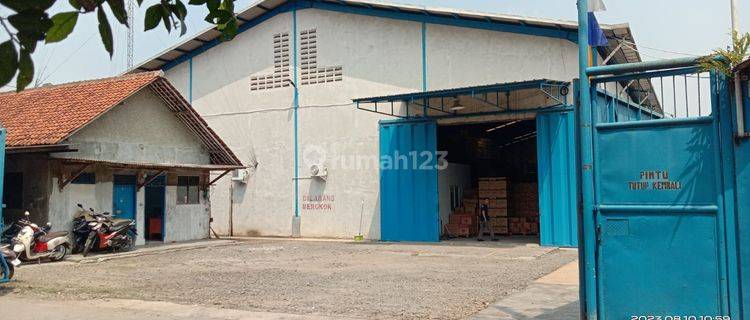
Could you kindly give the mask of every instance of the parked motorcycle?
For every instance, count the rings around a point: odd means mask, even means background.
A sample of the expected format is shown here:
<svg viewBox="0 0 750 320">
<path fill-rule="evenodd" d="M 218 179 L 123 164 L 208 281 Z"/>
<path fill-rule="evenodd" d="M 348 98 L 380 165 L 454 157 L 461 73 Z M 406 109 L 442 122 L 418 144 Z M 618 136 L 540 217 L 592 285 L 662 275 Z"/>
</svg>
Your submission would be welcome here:
<svg viewBox="0 0 750 320">
<path fill-rule="evenodd" d="M 74 236 L 73 249 L 73 253 L 78 253 L 82 251 L 85 246 L 85 244 L 92 227 L 98 223 L 97 217 L 109 218 L 108 212 L 101 213 L 97 213 L 91 208 L 87 210 L 80 204 L 77 204 L 78 210 L 74 215 L 72 232 Z"/>
<path fill-rule="evenodd" d="M 123 219 L 111 218 L 109 215 L 97 214 L 90 210 L 91 216 L 95 220 L 85 223 L 90 230 L 85 240 L 83 247 L 83 256 L 86 257 L 91 250 L 101 250 L 108 249 L 112 251 L 129 251 L 134 248 L 137 233 L 135 221 L 127 219 Z M 81 227 L 75 235 L 79 235 L 85 228 Z M 86 212 L 83 219 L 85 221 Z M 76 242 L 80 241 L 77 238 Z"/>
<path fill-rule="evenodd" d="M 17 223 L 22 227 L 18 234 L 12 240 L 13 250 L 21 261 L 28 261 L 48 258 L 53 261 L 59 261 L 65 258 L 70 249 L 71 244 L 68 238 L 68 232 L 64 231 L 58 232 L 50 232 L 51 227 L 49 223 L 44 227 L 40 227 L 29 220 L 29 212 L 27 211 L 24 218 L 20 219 Z"/>
<path fill-rule="evenodd" d="M 2 235 L 0 237 L 0 243 L 10 244 L 13 237 L 15 237 L 21 229 L 20 225 L 14 222 L 5 226 L 2 231 Z"/>
<path fill-rule="evenodd" d="M 22 263 L 17 257 L 16 253 L 12 250 L 8 244 L 0 245 L 0 259 L 5 259 L 7 266 L 8 270 L 7 277 L 4 270 L 0 269 L 0 279 L 5 279 L 9 280 L 13 278 L 15 268 Z"/>
</svg>

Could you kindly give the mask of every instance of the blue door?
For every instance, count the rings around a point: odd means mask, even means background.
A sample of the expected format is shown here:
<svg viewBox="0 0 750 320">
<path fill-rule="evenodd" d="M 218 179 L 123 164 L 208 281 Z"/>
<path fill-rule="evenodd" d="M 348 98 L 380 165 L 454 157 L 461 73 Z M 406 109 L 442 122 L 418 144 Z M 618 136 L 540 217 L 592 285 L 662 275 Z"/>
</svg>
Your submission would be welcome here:
<svg viewBox="0 0 750 320">
<path fill-rule="evenodd" d="M 576 203 L 576 192 L 577 188 L 575 150 L 575 119 L 573 111 L 541 113 L 537 115 L 537 148 L 540 220 L 540 244 L 546 246 L 556 246 L 573 247 L 578 245 L 578 229 Z"/>
<path fill-rule="evenodd" d="M 397 122 L 382 122 L 380 128 L 380 153 L 381 157 L 380 180 L 381 220 L 381 239 L 385 241 L 408 241 L 435 242 L 439 241 L 440 227 L 438 205 L 438 190 L 436 142 L 436 123 L 431 121 L 401 121 Z"/>
<path fill-rule="evenodd" d="M 135 220 L 136 214 L 135 205 L 136 195 L 135 176 L 122 176 L 116 175 L 114 180 L 113 199 L 113 215 L 119 218 Z"/>
</svg>

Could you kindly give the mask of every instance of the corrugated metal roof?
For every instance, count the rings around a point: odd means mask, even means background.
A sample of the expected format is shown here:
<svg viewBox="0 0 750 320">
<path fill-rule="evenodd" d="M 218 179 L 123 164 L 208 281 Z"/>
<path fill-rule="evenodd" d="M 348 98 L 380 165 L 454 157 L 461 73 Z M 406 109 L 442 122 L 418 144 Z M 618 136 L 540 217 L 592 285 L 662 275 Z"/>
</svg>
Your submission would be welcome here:
<svg viewBox="0 0 750 320">
<path fill-rule="evenodd" d="M 113 161 L 94 159 L 57 157 L 56 159 L 60 160 L 66 163 L 75 164 L 102 164 L 118 168 L 145 169 L 157 169 L 161 170 L 176 169 L 188 169 L 212 171 L 241 169 L 246 167 L 239 165 L 231 165 L 213 164 L 209 165 L 187 164 L 154 163 L 133 162 L 121 161 Z"/>
<path fill-rule="evenodd" d="M 746 60 L 737 65 L 734 69 L 735 72 L 739 71 L 743 71 L 747 69 L 750 69 L 750 58 Z"/>
<path fill-rule="evenodd" d="M 574 32 L 578 31 L 578 22 L 561 20 L 528 17 L 494 13 L 487 13 L 465 10 L 407 5 L 368 0 L 316 0 L 315 3 L 326 3 L 387 10 L 393 12 L 417 13 L 431 16 L 448 17 L 460 19 L 491 22 L 502 24 L 539 27 Z M 199 33 L 194 37 L 165 50 L 128 71 L 126 73 L 137 70 L 144 71 L 158 70 L 184 56 L 188 55 L 209 43 L 218 39 L 220 32 L 211 27 Z M 611 25 L 602 23 L 601 27 L 610 40 L 610 47 L 603 49 L 602 55 L 605 56 L 617 48 L 621 39 L 631 42 L 631 46 L 622 46 L 618 53 L 612 58 L 618 63 L 639 62 L 641 58 L 636 49 L 635 42 L 628 24 Z M 260 0 L 241 12 L 237 15 L 240 28 L 244 25 L 251 22 L 265 13 L 278 8 L 288 2 L 287 0 Z"/>
<path fill-rule="evenodd" d="M 422 92 L 422 91 L 410 93 L 374 97 L 360 98 L 354 99 L 353 102 L 366 103 L 370 103 L 386 101 L 403 101 L 411 99 L 418 100 L 425 98 L 443 97 L 461 95 L 470 95 L 473 93 L 480 93 L 488 91 L 508 91 L 521 90 L 535 88 L 540 88 L 541 84 L 556 85 L 569 85 L 569 82 L 551 80 L 547 79 L 536 79 L 534 80 L 520 81 L 477 86 L 471 86 L 447 89 Z"/>
</svg>

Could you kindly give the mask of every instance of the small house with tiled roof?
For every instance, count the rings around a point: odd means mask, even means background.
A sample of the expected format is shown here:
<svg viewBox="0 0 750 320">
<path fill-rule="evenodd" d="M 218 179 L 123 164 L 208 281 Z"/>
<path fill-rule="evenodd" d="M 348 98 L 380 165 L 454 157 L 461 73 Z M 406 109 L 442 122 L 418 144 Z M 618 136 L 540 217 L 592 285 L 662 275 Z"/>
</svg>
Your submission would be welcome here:
<svg viewBox="0 0 750 320">
<path fill-rule="evenodd" d="M 40 223 L 51 222 L 53 229 L 62 230 L 70 229 L 72 217 L 79 204 L 100 212 L 109 212 L 118 217 L 135 219 L 138 227 L 138 243 L 153 240 L 169 242 L 205 238 L 209 236 L 211 210 L 209 198 L 210 172 L 225 174 L 242 167 L 242 163 L 160 72 L 148 72 L 137 74 L 34 88 L 19 93 L 11 92 L 0 94 L 0 122 L 7 131 L 5 181 L 3 196 L 6 224 L 18 218 L 25 211 L 29 211 L 33 221 Z"/>
</svg>

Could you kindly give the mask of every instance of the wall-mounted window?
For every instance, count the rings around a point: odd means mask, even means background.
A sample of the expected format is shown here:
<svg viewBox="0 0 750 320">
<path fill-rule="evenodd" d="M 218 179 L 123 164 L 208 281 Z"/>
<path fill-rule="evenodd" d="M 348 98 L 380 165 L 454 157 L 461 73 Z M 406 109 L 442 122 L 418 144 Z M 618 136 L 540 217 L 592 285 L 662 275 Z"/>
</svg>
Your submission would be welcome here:
<svg viewBox="0 0 750 320">
<path fill-rule="evenodd" d="M 82 173 L 72 181 L 71 180 L 71 184 L 95 184 L 96 180 L 95 173 Z"/>
<path fill-rule="evenodd" d="M 199 204 L 199 176 L 178 176 L 177 193 L 177 204 Z"/>
<path fill-rule="evenodd" d="M 450 188 L 450 198 L 451 210 L 453 210 L 458 207 L 462 206 L 463 190 L 460 186 L 455 185 L 451 185 Z"/>
<path fill-rule="evenodd" d="M 7 209 L 23 209 L 23 174 L 19 172 L 6 172 L 4 178 L 3 201 Z"/>
</svg>

